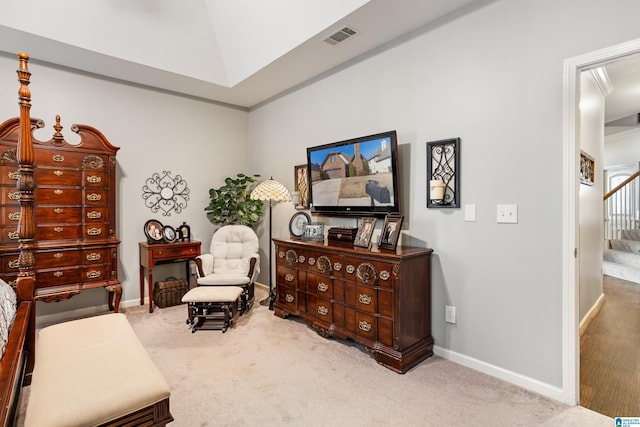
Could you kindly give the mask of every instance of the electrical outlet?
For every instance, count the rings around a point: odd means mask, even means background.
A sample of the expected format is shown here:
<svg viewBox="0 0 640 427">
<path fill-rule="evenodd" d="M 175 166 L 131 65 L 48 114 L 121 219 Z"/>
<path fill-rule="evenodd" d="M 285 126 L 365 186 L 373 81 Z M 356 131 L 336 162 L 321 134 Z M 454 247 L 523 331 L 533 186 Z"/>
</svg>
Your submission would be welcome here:
<svg viewBox="0 0 640 427">
<path fill-rule="evenodd" d="M 508 205 L 497 205 L 497 223 L 518 223 L 518 212 L 516 204 L 512 204 Z"/>
<path fill-rule="evenodd" d="M 447 305 L 445 307 L 445 321 L 448 323 L 456 324 L 456 307 Z"/>
</svg>

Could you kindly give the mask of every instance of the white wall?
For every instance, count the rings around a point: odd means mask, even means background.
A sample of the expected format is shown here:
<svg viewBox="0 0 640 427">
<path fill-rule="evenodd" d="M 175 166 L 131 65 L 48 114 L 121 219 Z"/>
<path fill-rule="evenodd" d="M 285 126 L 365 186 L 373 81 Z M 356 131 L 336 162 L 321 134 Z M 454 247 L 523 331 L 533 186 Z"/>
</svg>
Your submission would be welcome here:
<svg viewBox="0 0 640 427">
<path fill-rule="evenodd" d="M 563 59 L 640 37 L 635 17 L 640 13 L 640 4 L 632 1 L 556 0 L 499 0 L 478 3 L 478 8 L 469 14 L 447 18 L 298 90 L 250 112 L 249 155 L 251 170 L 270 175 L 293 188 L 293 165 L 305 162 L 305 147 L 397 128 L 402 151 L 405 242 L 434 248 L 432 283 L 433 333 L 436 345 L 465 363 L 517 379 L 546 394 L 555 396 L 562 387 L 562 96 Z M 464 222 L 463 210 L 426 209 L 425 142 L 451 137 L 461 137 L 461 203 L 477 205 L 477 222 Z M 274 210 L 274 236 L 288 236 L 287 225 L 294 208 L 280 203 Z M 496 224 L 496 204 L 517 203 L 519 220 L 516 225 Z M 444 323 L 444 304 L 457 306 L 458 322 L 454 325 Z"/>
<path fill-rule="evenodd" d="M 634 130 L 623 132 L 605 137 L 604 168 L 619 166 L 624 166 L 637 164 L 640 157 L 640 129 L 634 129 Z"/>
<path fill-rule="evenodd" d="M 603 261 L 604 239 L 603 197 L 604 191 L 603 174 L 604 140 L 604 100 L 602 92 L 598 88 L 591 73 L 587 71 L 581 73 L 580 120 L 580 149 L 595 159 L 594 186 L 579 185 L 579 236 L 580 242 L 579 267 L 580 271 L 579 288 L 579 317 L 581 321 L 602 294 L 603 290 L 602 265 Z"/>
<path fill-rule="evenodd" d="M 204 210 L 209 201 L 208 188 L 220 186 L 226 177 L 245 170 L 247 162 L 247 112 L 117 83 L 43 65 L 32 59 L 31 68 L 32 116 L 45 120 L 46 128 L 35 133 L 37 138 L 45 141 L 51 138 L 56 114 L 61 115 L 64 136 L 71 142 L 77 142 L 79 137 L 70 130 L 72 123 L 88 124 L 100 130 L 113 145 L 120 147 L 117 157 L 117 235 L 121 241 L 119 255 L 119 276 L 123 286 L 123 304 L 139 304 L 139 269 L 138 242 L 145 240 L 143 226 L 146 220 L 154 218 L 166 225 L 179 226 L 184 220 L 190 225 L 194 239 L 203 241 L 203 251 L 208 251 L 211 236 L 215 228 L 207 219 Z M 164 171 L 170 171 L 174 177 L 179 174 L 185 179 L 190 190 L 190 198 L 186 210 L 163 217 L 160 212 L 154 214 L 146 207 L 142 198 L 142 188 L 147 178 Z M 2 121 L 18 115 L 17 91 L 19 87 L 17 76 L 18 61 L 16 57 L 0 56 L 0 116 Z M 38 318 L 75 309 L 105 310 L 106 294 L 103 288 L 84 292 L 67 301 L 54 304 L 38 303 Z M 171 265 L 154 268 L 154 280 L 161 279 L 170 274 L 184 275 L 182 266 Z"/>
</svg>

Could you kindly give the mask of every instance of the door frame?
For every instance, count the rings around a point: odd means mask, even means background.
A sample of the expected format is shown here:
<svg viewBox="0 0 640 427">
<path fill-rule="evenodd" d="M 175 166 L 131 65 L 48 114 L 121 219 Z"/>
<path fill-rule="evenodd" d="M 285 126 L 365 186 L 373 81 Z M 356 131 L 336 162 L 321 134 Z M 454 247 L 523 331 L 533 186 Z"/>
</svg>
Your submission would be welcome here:
<svg viewBox="0 0 640 427">
<path fill-rule="evenodd" d="M 579 405 L 580 381 L 579 371 L 580 367 L 579 312 L 579 234 L 578 230 L 579 220 L 579 156 L 580 150 L 579 129 L 580 73 L 627 56 L 640 53 L 640 39 L 638 39 L 564 60 L 563 87 L 563 248 L 563 323 L 562 328 L 563 342 L 562 355 L 563 374 L 562 385 L 564 402 L 571 405 Z"/>
</svg>

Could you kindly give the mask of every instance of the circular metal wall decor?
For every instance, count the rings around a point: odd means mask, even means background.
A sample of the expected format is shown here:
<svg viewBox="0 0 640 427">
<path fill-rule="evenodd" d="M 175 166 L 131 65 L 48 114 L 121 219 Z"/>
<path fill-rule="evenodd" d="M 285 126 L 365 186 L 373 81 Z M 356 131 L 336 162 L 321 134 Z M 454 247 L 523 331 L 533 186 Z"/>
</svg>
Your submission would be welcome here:
<svg viewBox="0 0 640 427">
<path fill-rule="evenodd" d="M 146 205 L 154 213 L 161 211 L 163 216 L 170 216 L 172 211 L 176 213 L 181 213 L 186 206 L 189 199 L 189 189 L 185 180 L 179 175 L 172 177 L 171 171 L 163 171 L 162 174 L 156 173 L 146 180 L 146 183 L 143 187 L 143 199 Z"/>
</svg>

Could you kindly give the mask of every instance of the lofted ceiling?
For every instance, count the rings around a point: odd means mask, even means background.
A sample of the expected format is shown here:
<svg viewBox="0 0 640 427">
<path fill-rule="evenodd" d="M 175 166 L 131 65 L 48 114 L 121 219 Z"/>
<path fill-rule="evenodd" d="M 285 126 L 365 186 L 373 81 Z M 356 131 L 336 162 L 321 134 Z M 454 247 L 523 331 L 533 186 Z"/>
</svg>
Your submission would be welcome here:
<svg viewBox="0 0 640 427">
<path fill-rule="evenodd" d="M 604 68 L 612 90 L 605 98 L 605 135 L 628 131 L 640 128 L 640 55 L 632 55 L 604 65 Z"/>
<path fill-rule="evenodd" d="M 41 61 L 97 75 L 246 108 L 250 108 L 426 25 L 434 25 L 452 15 L 485 4 L 486 0 L 191 0 L 61 0 L 54 2 L 46 0 L 24 0 L 19 2 L 3 2 L 0 6 L 0 51 L 13 55 L 20 51 L 28 53 L 34 62 Z M 344 28 L 356 34 L 335 45 L 323 41 Z"/>
</svg>

